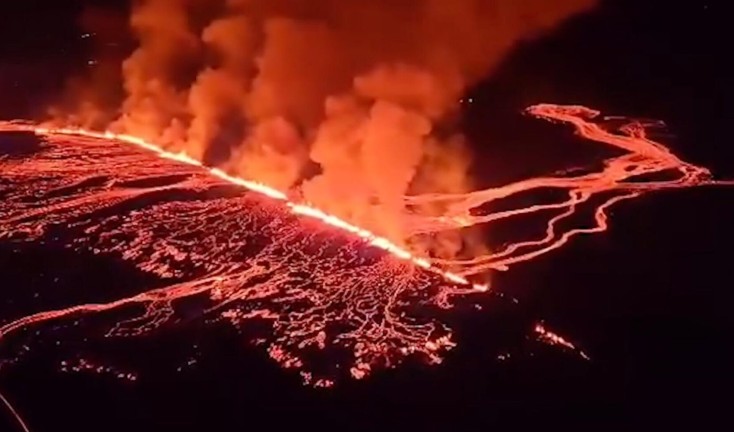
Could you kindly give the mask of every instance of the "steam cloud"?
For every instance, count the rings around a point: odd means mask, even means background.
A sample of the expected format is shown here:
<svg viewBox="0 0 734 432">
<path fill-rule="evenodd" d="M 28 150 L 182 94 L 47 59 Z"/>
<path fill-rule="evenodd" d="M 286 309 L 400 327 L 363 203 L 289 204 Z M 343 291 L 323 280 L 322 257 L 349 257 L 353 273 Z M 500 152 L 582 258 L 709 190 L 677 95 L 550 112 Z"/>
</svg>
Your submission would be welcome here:
<svg viewBox="0 0 734 432">
<path fill-rule="evenodd" d="M 470 159 L 460 135 L 438 134 L 437 128 L 450 120 L 465 89 L 487 75 L 518 41 L 537 36 L 572 15 L 593 7 L 595 0 L 139 0 L 134 3 L 129 23 L 139 46 L 122 64 L 124 99 L 115 111 L 86 93 L 72 120 L 94 125 L 115 116 L 107 127 L 137 135 L 226 168 L 230 172 L 283 189 L 293 189 L 320 208 L 367 227 L 399 242 L 404 242 L 405 206 L 402 199 L 407 193 L 465 191 L 472 186 L 467 174 Z M 466 248 L 480 247 L 461 234 L 455 233 L 408 241 L 414 246 L 438 255 L 454 255 Z"/>
</svg>

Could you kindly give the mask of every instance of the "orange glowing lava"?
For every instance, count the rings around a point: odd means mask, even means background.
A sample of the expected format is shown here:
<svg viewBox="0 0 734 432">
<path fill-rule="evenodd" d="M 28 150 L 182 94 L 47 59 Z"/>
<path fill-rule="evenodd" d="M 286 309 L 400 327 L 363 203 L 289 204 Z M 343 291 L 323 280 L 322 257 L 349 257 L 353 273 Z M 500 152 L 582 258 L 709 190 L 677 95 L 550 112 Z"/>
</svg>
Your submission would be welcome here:
<svg viewBox="0 0 734 432">
<path fill-rule="evenodd" d="M 606 130 L 598 112 L 584 107 L 543 104 L 531 107 L 526 111 L 537 118 L 572 125 L 581 137 L 622 150 L 624 154 L 604 160 L 603 170 L 574 176 L 532 178 L 503 186 L 462 194 L 431 194 L 404 197 L 407 206 L 442 202 L 447 211 L 438 217 L 409 212 L 404 215 L 415 236 L 485 224 L 532 213 L 544 223 L 545 233 L 541 238 L 514 241 L 486 255 L 454 260 L 433 259 L 418 255 L 382 237 L 303 202 L 293 202 L 287 193 L 255 181 L 235 177 L 218 168 L 209 168 L 186 154 L 170 152 L 134 136 L 69 128 L 49 128 L 18 122 L 0 123 L 0 131 L 32 132 L 46 140 L 38 149 L 18 157 L 0 158 L 0 194 L 0 239 L 22 242 L 51 238 L 66 247 L 115 256 L 167 281 L 169 285 L 118 296 L 115 301 L 79 303 L 75 306 L 17 317 L 0 326 L 0 339 L 7 338 L 33 325 L 68 317 L 142 306 L 139 316 L 115 324 L 106 335 L 140 334 L 172 321 L 182 298 L 202 298 L 202 313 L 240 325 L 256 320 L 270 322 L 272 332 L 254 341 L 267 345 L 268 354 L 285 368 L 297 368 L 306 383 L 316 386 L 332 385 L 335 368 L 316 368 L 319 352 L 338 357 L 346 353 L 347 360 L 327 362 L 359 379 L 377 368 L 392 366 L 408 355 L 420 355 L 434 363 L 441 362 L 441 354 L 455 346 L 450 329 L 439 320 L 415 312 L 415 307 L 449 308 L 451 297 L 482 294 L 490 285 L 471 283 L 468 278 L 531 260 L 563 246 L 575 235 L 604 232 L 608 226 L 607 210 L 615 204 L 655 190 L 732 183 L 713 180 L 709 170 L 684 162 L 664 146 L 648 138 L 645 124 L 632 122 L 617 131 Z M 566 191 L 567 199 L 481 214 L 494 201 L 542 189 Z M 567 340 L 539 325 L 534 329 L 542 341 L 570 349 L 588 357 Z M 593 210 L 593 227 L 575 227 L 568 222 L 584 208 Z M 646 181 L 642 175 L 675 174 L 673 179 Z M 110 140 L 130 145 L 111 145 Z"/>
<path fill-rule="evenodd" d="M 589 358 L 584 352 L 579 350 L 575 345 L 567 340 L 563 337 L 549 330 L 543 325 L 543 324 L 539 323 L 535 326 L 534 330 L 538 336 L 539 339 L 550 345 L 557 345 L 573 351 L 578 351 L 579 355 L 584 359 L 589 360 Z"/>
</svg>

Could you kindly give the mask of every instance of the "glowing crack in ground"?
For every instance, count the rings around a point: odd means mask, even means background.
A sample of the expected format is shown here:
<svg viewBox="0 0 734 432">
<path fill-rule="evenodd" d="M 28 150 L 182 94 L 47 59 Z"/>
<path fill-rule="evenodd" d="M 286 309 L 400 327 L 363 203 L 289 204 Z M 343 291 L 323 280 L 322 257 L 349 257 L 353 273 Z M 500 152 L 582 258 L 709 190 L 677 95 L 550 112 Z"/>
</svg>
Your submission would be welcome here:
<svg viewBox="0 0 734 432">
<path fill-rule="evenodd" d="M 487 285 L 470 283 L 467 278 L 492 270 L 503 270 L 561 247 L 577 234 L 603 232 L 607 227 L 607 211 L 614 203 L 660 189 L 732 183 L 713 181 L 709 171 L 680 160 L 665 147 L 646 137 L 646 125 L 635 121 L 613 132 L 595 121 L 600 113 L 584 107 L 547 105 L 533 106 L 526 111 L 537 118 L 571 124 L 582 137 L 623 150 L 624 154 L 606 160 L 601 171 L 573 176 L 541 177 L 462 195 L 433 194 L 405 197 L 407 207 L 436 202 L 447 204 L 446 213 L 436 218 L 414 213 L 406 214 L 415 235 L 462 228 L 530 214 L 545 218 L 545 235 L 540 239 L 520 240 L 490 254 L 462 260 L 434 260 L 414 254 L 349 223 L 305 204 L 290 201 L 287 193 L 207 167 L 183 154 L 173 154 L 134 137 L 73 129 L 49 129 L 20 122 L 2 123 L 0 131 L 33 132 L 44 139 L 32 151 L 0 153 L 0 240 L 22 242 L 51 239 L 70 248 L 117 257 L 167 281 L 167 285 L 103 303 L 90 303 L 19 317 L 0 326 L 0 341 L 42 322 L 129 307 L 144 307 L 141 313 L 110 328 L 108 336 L 138 335 L 175 320 L 181 299 L 201 298 L 201 315 L 224 317 L 239 326 L 255 321 L 268 322 L 272 330 L 264 340 L 269 354 L 283 366 L 300 370 L 305 382 L 317 386 L 331 386 L 335 368 L 316 367 L 325 362 L 360 379 L 377 367 L 389 367 L 409 355 L 418 355 L 437 363 L 444 352 L 454 346 L 449 327 L 419 309 L 449 308 L 453 296 L 478 295 L 489 290 Z M 497 200 L 541 188 L 567 191 L 567 199 L 479 215 L 477 211 Z M 583 205 L 593 205 L 594 225 L 590 227 L 568 227 L 562 224 L 578 213 Z M 570 341 L 538 324 L 535 330 L 541 341 L 575 350 Z M 644 181 L 642 175 L 675 173 L 673 179 Z M 111 145 L 111 140 L 133 145 Z"/>
</svg>

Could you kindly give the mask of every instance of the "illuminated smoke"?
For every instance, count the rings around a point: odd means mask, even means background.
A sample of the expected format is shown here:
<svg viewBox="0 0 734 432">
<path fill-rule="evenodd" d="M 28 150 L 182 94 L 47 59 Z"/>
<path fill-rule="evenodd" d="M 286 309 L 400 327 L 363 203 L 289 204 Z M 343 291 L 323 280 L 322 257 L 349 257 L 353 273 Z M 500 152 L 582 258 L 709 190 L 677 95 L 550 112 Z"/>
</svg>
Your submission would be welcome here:
<svg viewBox="0 0 734 432">
<path fill-rule="evenodd" d="M 230 172 L 267 183 L 283 190 L 298 187 L 306 200 L 399 242 L 406 241 L 404 194 L 419 192 L 465 193 L 472 185 L 466 174 L 469 159 L 459 138 L 446 140 L 433 134 L 436 127 L 454 115 L 459 100 L 467 87 L 488 74 L 518 41 L 533 37 L 569 16 L 592 7 L 595 0 L 526 1 L 504 0 L 309 0 L 142 0 L 134 4 L 130 22 L 139 46 L 123 64 L 125 99 L 112 130 L 130 133 L 222 166 Z M 462 249 L 463 234 L 438 234 L 425 239 L 410 239 L 409 244 L 447 257 Z M 415 211 L 429 210 L 427 206 L 415 206 Z"/>
<path fill-rule="evenodd" d="M 123 64 L 124 86 L 127 96 L 122 106 L 122 115 L 112 128 L 135 133 L 147 139 L 154 139 L 174 147 L 181 146 L 185 139 L 186 126 L 189 122 L 189 114 L 186 103 L 188 88 L 185 79 L 186 72 L 196 68 L 196 59 L 200 50 L 199 36 L 190 28 L 188 14 L 185 7 L 188 2 L 184 0 L 139 1 L 134 7 L 130 22 L 133 32 L 141 44 Z M 186 150 L 196 155 L 201 155 L 201 149 L 190 147 Z"/>
</svg>

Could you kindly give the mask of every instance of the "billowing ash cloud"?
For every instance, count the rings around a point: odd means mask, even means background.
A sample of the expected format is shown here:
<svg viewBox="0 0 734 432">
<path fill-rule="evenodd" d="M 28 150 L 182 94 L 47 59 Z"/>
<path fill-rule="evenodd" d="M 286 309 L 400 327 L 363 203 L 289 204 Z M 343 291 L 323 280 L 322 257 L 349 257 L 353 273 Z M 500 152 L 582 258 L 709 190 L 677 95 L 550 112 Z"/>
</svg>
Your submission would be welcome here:
<svg viewBox="0 0 734 432">
<path fill-rule="evenodd" d="M 399 241 L 404 241 L 404 194 L 430 191 L 459 192 L 471 187 L 466 173 L 470 160 L 460 136 L 437 136 L 435 127 L 451 117 L 465 89 L 488 74 L 519 40 L 535 37 L 570 16 L 594 6 L 595 0 L 140 0 L 134 3 L 129 24 L 140 45 L 122 65 L 125 98 L 112 128 L 136 134 L 205 159 L 235 173 L 283 189 L 294 188 L 319 207 L 366 226 Z M 465 239 L 444 236 L 420 244 L 438 254 L 455 254 L 465 245 Z"/>
</svg>

